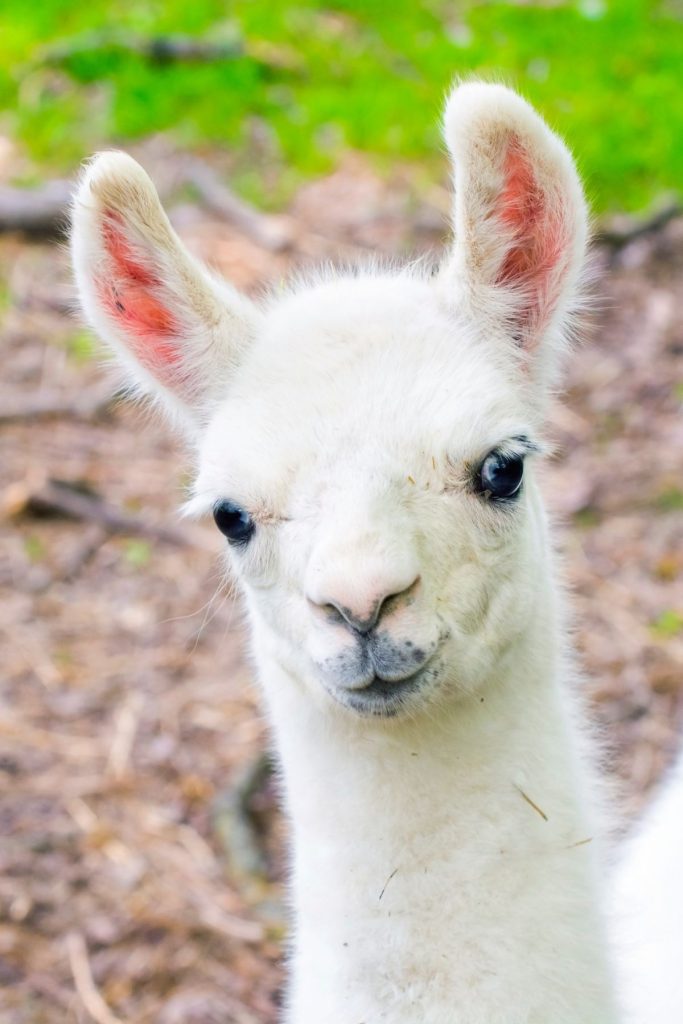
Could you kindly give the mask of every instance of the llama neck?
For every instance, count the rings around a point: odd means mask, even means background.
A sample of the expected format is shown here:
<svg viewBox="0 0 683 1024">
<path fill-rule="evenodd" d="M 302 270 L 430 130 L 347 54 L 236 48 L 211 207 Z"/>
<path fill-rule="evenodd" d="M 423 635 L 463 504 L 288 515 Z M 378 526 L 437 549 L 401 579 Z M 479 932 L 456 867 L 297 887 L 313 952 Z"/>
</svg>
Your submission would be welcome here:
<svg viewBox="0 0 683 1024">
<path fill-rule="evenodd" d="M 501 679 L 491 680 L 477 695 L 453 701 L 450 710 L 409 722 L 365 722 L 319 709 L 273 666 L 267 687 L 283 769 L 286 796 L 293 827 L 294 973 L 288 1022 L 301 1024 L 545 1024 L 609 1024 L 614 1020 L 603 953 L 602 924 L 596 901 L 596 853 L 599 845 L 567 692 L 539 634 Z"/>
</svg>

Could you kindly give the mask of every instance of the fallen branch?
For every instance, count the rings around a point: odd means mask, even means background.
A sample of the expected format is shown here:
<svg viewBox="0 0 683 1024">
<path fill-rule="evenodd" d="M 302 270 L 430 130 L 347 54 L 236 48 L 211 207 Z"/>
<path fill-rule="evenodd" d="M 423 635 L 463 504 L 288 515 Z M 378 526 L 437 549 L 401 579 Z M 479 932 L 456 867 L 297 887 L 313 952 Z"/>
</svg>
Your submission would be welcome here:
<svg viewBox="0 0 683 1024">
<path fill-rule="evenodd" d="M 45 589 L 58 580 L 62 582 L 72 582 L 89 563 L 107 540 L 109 535 L 108 531 L 98 524 L 91 524 L 85 532 L 78 549 L 66 560 L 57 573 L 46 581 Z"/>
<path fill-rule="evenodd" d="M 217 62 L 236 59 L 244 54 L 242 42 L 237 38 L 225 41 L 212 41 L 179 34 L 152 36 L 148 37 L 126 31 L 104 31 L 87 33 L 40 50 L 35 64 L 61 66 L 70 62 L 73 58 L 85 55 L 97 55 L 107 52 L 115 51 L 140 57 L 156 64 L 166 64 L 182 62 Z"/>
<path fill-rule="evenodd" d="M 596 244 L 606 246 L 615 251 L 621 250 L 634 241 L 642 237 L 659 232 L 673 220 L 683 215 L 683 205 L 675 202 L 663 208 L 648 218 L 640 219 L 630 218 L 623 227 L 606 227 L 596 233 L 594 240 Z"/>
<path fill-rule="evenodd" d="M 5 514 L 15 517 L 22 515 L 33 515 L 39 517 L 60 517 L 97 524 L 110 533 L 137 536 L 178 546 L 189 546 L 190 542 L 184 534 L 167 528 L 157 526 L 122 511 L 94 494 L 74 483 L 48 478 L 35 488 L 25 483 L 13 484 L 3 495 Z"/>
<path fill-rule="evenodd" d="M 237 196 L 226 186 L 209 166 L 194 158 L 189 158 L 185 164 L 181 180 L 193 187 L 205 207 L 221 218 L 230 222 L 256 243 L 269 251 L 282 251 L 291 247 L 293 243 L 293 232 L 283 217 L 269 216 L 260 212 Z"/>
<path fill-rule="evenodd" d="M 76 991 L 81 1000 L 86 1011 L 97 1024 L 123 1024 L 122 1020 L 111 1011 L 96 987 L 90 966 L 85 940 L 82 934 L 78 932 L 70 932 L 66 938 L 67 952 Z"/>
<path fill-rule="evenodd" d="M 68 223 L 69 202 L 73 186 L 69 181 L 58 179 L 49 182 L 35 189 L 26 189 L 7 186 L 0 187 L 0 232 L 18 232 L 37 238 L 59 238 L 65 236 Z"/>
<path fill-rule="evenodd" d="M 182 161 L 175 183 L 177 187 L 188 185 L 195 191 L 202 205 L 222 219 L 230 223 L 258 245 L 269 251 L 282 251 L 292 247 L 294 234 L 286 218 L 264 214 L 235 194 L 208 165 L 195 158 Z M 68 230 L 70 202 L 74 184 L 68 181 L 56 180 L 36 189 L 23 189 L 11 187 L 0 187 L 0 233 L 19 232 L 35 238 L 63 238 Z"/>
<path fill-rule="evenodd" d="M 124 701 L 116 713 L 113 726 L 113 734 L 108 757 L 106 773 L 116 782 L 122 782 L 126 777 L 129 770 L 130 759 L 144 704 L 144 698 L 140 692 L 134 690 Z"/>
</svg>

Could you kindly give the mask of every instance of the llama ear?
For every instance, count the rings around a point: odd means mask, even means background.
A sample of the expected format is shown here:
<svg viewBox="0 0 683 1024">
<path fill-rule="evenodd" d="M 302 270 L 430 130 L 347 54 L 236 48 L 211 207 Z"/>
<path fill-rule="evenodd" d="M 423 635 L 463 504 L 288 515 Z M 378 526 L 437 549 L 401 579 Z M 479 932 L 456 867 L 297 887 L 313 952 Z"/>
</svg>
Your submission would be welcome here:
<svg viewBox="0 0 683 1024">
<path fill-rule="evenodd" d="M 497 84 L 469 83 L 458 86 L 449 97 L 445 113 L 445 138 L 454 163 L 454 250 L 446 275 L 452 286 L 454 273 L 464 301 L 491 326 L 503 326 L 529 361 L 547 372 L 561 346 L 561 331 L 572 311 L 587 244 L 587 210 L 579 177 L 567 148 L 528 104 L 512 91 Z"/>
<path fill-rule="evenodd" d="M 224 392 L 228 379 L 254 334 L 259 313 L 247 299 L 214 277 L 189 254 L 171 227 L 152 182 L 139 165 L 123 152 L 109 152 L 98 155 L 86 168 L 73 204 L 71 248 L 80 301 L 90 325 L 114 350 L 137 388 L 160 397 L 168 410 L 178 415 L 187 429 L 196 430 L 209 413 L 212 403 Z"/>
</svg>

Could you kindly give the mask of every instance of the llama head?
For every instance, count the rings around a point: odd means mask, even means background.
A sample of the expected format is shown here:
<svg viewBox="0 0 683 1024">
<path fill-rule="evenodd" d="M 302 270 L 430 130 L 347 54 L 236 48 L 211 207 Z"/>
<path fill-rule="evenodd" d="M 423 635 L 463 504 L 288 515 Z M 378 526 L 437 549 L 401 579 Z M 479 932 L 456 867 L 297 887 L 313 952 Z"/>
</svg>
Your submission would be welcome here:
<svg viewBox="0 0 683 1024">
<path fill-rule="evenodd" d="M 544 598 L 542 519 L 533 480 L 532 456 L 538 450 L 545 398 L 555 373 L 584 255 L 587 212 L 569 152 L 522 99 L 499 85 L 466 84 L 454 90 L 446 110 L 445 135 L 454 160 L 455 242 L 439 273 L 371 270 L 330 276 L 302 285 L 259 308 L 211 276 L 188 255 L 168 224 L 152 185 L 136 163 L 121 154 L 102 154 L 87 168 L 74 208 L 73 253 L 82 305 L 93 326 L 118 352 L 136 384 L 155 395 L 185 424 L 196 444 L 199 461 L 191 509 L 211 512 L 228 540 L 228 555 L 243 586 L 261 658 L 276 661 L 312 701 L 370 716 L 392 716 L 474 691 L 515 649 Z"/>
</svg>

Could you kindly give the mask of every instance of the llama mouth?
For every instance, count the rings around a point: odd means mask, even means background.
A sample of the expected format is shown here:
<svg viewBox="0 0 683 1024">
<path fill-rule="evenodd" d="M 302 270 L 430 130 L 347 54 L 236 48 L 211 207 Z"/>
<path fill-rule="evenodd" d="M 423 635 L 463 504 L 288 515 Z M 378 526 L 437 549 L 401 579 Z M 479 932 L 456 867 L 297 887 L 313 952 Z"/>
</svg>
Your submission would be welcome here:
<svg viewBox="0 0 683 1024">
<path fill-rule="evenodd" d="M 340 703 L 351 710 L 364 716 L 387 717 L 395 717 L 412 704 L 411 698 L 422 688 L 428 675 L 433 675 L 433 671 L 425 664 L 416 672 L 397 681 L 390 681 L 376 675 L 366 686 L 355 690 L 343 690 L 336 688 L 330 690 L 333 697 Z"/>
</svg>

